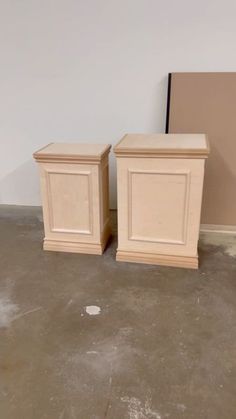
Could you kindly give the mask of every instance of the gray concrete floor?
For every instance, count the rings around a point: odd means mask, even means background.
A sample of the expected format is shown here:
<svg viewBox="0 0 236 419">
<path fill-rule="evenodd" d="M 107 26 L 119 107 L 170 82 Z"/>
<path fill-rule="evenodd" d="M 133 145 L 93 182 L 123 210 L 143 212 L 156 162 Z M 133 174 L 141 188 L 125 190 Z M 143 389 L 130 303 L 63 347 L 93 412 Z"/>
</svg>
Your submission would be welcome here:
<svg viewBox="0 0 236 419">
<path fill-rule="evenodd" d="M 40 209 L 27 207 L 0 207 L 0 419 L 177 419 L 236 419 L 236 237 L 217 235 L 203 235 L 200 244 L 200 255 L 201 265 L 199 271 L 115 262 L 116 238 L 115 234 L 103 256 L 70 254 L 42 251 L 43 226 Z M 100 307 L 100 312 L 96 315 L 88 314 L 95 309 L 88 306 Z"/>
</svg>

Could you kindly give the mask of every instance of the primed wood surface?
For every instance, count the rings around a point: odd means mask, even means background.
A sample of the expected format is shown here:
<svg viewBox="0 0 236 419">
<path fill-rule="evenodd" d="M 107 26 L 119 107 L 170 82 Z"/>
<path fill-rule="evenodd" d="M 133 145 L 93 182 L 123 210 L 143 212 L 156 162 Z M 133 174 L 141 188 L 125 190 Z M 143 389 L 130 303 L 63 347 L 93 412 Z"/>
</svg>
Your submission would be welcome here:
<svg viewBox="0 0 236 419">
<path fill-rule="evenodd" d="M 129 134 L 124 136 L 114 149 L 116 155 L 130 154 L 131 155 L 138 154 L 142 155 L 147 154 L 151 155 L 151 157 L 159 155 L 169 155 L 169 157 L 177 155 L 183 155 L 191 157 L 195 155 L 205 157 L 209 152 L 209 147 L 206 136 L 203 134 L 168 134 L 170 135 L 162 134 L 151 134 L 147 135 L 143 134 Z"/>
<path fill-rule="evenodd" d="M 176 142 L 181 141 L 180 135 L 177 140 L 175 136 L 161 135 L 161 141 L 166 148 L 166 143 L 170 141 L 169 153 L 168 157 L 156 157 L 155 136 L 152 137 L 153 158 L 149 149 L 147 158 L 148 135 L 146 144 L 144 136 L 131 135 L 127 135 L 114 149 L 117 156 L 118 210 L 118 239 L 117 260 L 122 260 L 146 263 L 152 263 L 197 268 L 198 264 L 198 257 L 197 248 L 199 233 L 204 167 L 205 159 L 210 151 L 203 134 L 201 141 L 201 156 L 196 157 L 196 149 L 199 150 L 199 146 L 193 146 L 193 136 L 184 136 L 183 141 L 184 146 L 180 155 L 176 150 Z M 190 155 L 190 144 L 192 144 L 192 152 L 194 156 L 182 157 L 182 153 L 185 148 Z M 124 150 L 123 141 L 129 149 L 129 156 Z M 134 151 L 135 158 L 132 155 L 132 144 Z M 142 150 L 142 153 L 137 154 L 137 150 Z"/>
<path fill-rule="evenodd" d="M 49 250 L 73 252 L 98 254 L 102 254 L 110 234 L 109 208 L 108 189 L 109 184 L 108 171 L 108 155 L 111 145 L 93 145 L 93 149 L 86 144 L 54 144 L 48 146 L 34 154 L 35 159 L 38 161 L 40 172 L 45 235 L 44 242 L 44 249 Z M 59 150 L 64 150 L 65 154 L 59 154 Z M 79 151 L 85 154 L 78 154 Z M 69 162 L 66 161 L 69 155 Z M 97 150 L 98 155 L 94 154 Z M 73 155 L 73 161 L 70 160 Z M 51 151 L 50 159 L 48 158 Z M 86 160 L 87 155 L 88 163 Z"/>
<path fill-rule="evenodd" d="M 76 160 L 74 161 L 83 160 L 91 160 L 100 161 L 105 154 L 110 150 L 111 146 L 106 144 L 92 144 L 70 143 L 51 143 L 34 153 L 34 158 L 38 161 L 45 161 L 53 159 L 58 160 L 56 159 L 63 160 Z"/>
</svg>

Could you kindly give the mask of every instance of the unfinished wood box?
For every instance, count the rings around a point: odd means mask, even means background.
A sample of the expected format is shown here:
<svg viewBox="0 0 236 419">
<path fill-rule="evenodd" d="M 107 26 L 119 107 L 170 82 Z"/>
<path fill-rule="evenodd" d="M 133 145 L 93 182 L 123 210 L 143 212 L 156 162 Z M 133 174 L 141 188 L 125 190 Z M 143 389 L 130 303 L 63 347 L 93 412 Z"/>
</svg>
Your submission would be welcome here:
<svg viewBox="0 0 236 419">
<path fill-rule="evenodd" d="M 108 178 L 108 156 L 111 146 L 102 144 L 73 144 L 53 143 L 34 153 L 34 158 L 39 164 L 43 210 L 45 236 L 43 246 L 44 250 L 98 254 L 102 254 L 110 234 Z"/>
<path fill-rule="evenodd" d="M 199 235 L 200 219 L 205 160 L 209 152 L 206 136 L 202 134 L 159 134 L 155 135 L 129 134 L 124 137 L 116 146 L 114 150 L 117 158 L 118 208 L 118 247 L 116 257 L 117 261 L 124 261 L 193 268 L 198 268 L 198 253 L 197 248 Z"/>
</svg>

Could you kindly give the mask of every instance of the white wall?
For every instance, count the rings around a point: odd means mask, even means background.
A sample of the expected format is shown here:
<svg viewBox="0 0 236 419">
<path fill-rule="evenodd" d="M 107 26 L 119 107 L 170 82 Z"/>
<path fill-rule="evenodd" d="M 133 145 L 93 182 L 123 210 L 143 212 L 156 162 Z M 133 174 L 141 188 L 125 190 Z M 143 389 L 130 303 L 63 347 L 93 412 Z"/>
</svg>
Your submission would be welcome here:
<svg viewBox="0 0 236 419">
<path fill-rule="evenodd" d="M 31 205 L 40 205 L 40 198 L 37 168 L 31 156 L 34 151 L 51 141 L 109 142 L 115 144 L 126 132 L 163 132 L 165 124 L 167 73 L 174 71 L 236 71 L 236 56 L 235 52 L 236 30 L 235 20 L 236 6 L 235 1 L 200 0 L 196 1 L 186 0 L 171 1 L 161 0 L 0 0 L 0 193 L 0 203 Z M 112 156 L 111 165 L 111 189 L 112 207 L 115 201 L 115 164 Z"/>
</svg>

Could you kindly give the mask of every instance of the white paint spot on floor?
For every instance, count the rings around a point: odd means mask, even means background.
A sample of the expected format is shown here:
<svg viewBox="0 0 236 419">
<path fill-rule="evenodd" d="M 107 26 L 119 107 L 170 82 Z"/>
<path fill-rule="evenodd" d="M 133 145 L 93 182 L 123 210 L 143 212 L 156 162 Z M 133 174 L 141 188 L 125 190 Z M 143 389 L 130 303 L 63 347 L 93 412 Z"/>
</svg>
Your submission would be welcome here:
<svg viewBox="0 0 236 419">
<path fill-rule="evenodd" d="M 17 305 L 11 302 L 9 298 L 4 295 L 0 295 L 0 328 L 7 327 L 9 327 L 16 314 L 18 311 L 19 310 Z"/>
<path fill-rule="evenodd" d="M 86 306 L 85 310 L 87 314 L 92 315 L 96 315 L 100 314 L 101 310 L 102 309 L 98 306 L 93 305 L 89 306 Z"/>
<path fill-rule="evenodd" d="M 88 351 L 85 353 L 90 354 L 97 354 L 99 352 L 95 351 Z"/>
<path fill-rule="evenodd" d="M 151 404 L 150 400 L 146 400 L 144 406 L 143 404 L 138 398 L 132 397 L 131 398 L 126 396 L 121 398 L 121 401 L 128 404 L 128 409 L 129 419 L 161 419 L 161 416 L 158 412 L 151 409 Z"/>
</svg>

